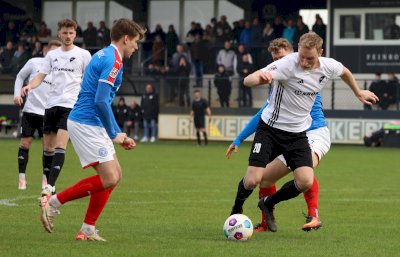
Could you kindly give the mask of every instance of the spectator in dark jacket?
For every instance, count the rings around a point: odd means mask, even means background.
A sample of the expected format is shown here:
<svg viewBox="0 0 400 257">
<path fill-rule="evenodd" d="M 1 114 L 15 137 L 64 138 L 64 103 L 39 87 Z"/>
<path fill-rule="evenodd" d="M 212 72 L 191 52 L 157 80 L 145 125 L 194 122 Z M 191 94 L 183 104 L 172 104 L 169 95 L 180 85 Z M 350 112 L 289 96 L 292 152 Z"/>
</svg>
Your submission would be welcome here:
<svg viewBox="0 0 400 257">
<path fill-rule="evenodd" d="M 86 46 L 88 47 L 92 47 L 97 45 L 97 29 L 93 24 L 93 22 L 88 22 L 87 27 L 87 29 L 83 31 L 83 40 Z"/>
<path fill-rule="evenodd" d="M 196 34 L 194 38 L 194 42 L 192 43 L 190 47 L 191 57 L 194 65 L 196 78 L 196 83 L 195 87 L 202 87 L 202 82 L 204 70 L 204 63 L 206 58 L 208 54 L 208 50 L 205 42 L 200 34 Z"/>
<path fill-rule="evenodd" d="M 147 83 L 145 91 L 146 90 L 141 99 L 141 103 L 143 120 L 144 131 L 144 135 L 140 142 L 149 142 L 149 137 L 152 143 L 156 141 L 157 131 L 157 122 L 159 111 L 159 97 L 157 93 L 155 93 L 153 85 Z M 149 133 L 151 128 L 151 134 Z"/>
<path fill-rule="evenodd" d="M 2 49 L 0 53 L 0 58 L 1 72 L 4 74 L 11 73 L 11 69 L 12 69 L 11 65 L 15 50 L 14 51 L 13 43 L 12 41 L 8 41 L 5 48 Z"/>
<path fill-rule="evenodd" d="M 123 131 L 127 133 L 128 137 L 130 135 L 130 131 L 132 127 L 133 129 L 133 138 L 134 140 L 138 140 L 139 136 L 138 137 L 139 133 L 140 123 L 142 119 L 142 112 L 141 108 L 137 103 L 136 101 L 132 101 L 131 106 L 130 104 L 129 115 L 128 120 L 125 122 Z"/>
<path fill-rule="evenodd" d="M 179 96 L 179 105 L 181 106 L 185 106 L 185 99 L 186 101 L 187 106 L 190 106 L 191 102 L 190 103 L 189 86 L 189 81 L 190 81 L 189 77 L 191 69 L 191 65 L 188 61 L 186 57 L 183 55 L 181 55 L 178 62 L 178 66 L 174 68 L 173 72 L 176 77 L 177 81 Z"/>
<path fill-rule="evenodd" d="M 114 115 L 118 125 L 123 132 L 125 122 L 128 120 L 129 116 L 129 108 L 126 104 L 125 99 L 122 97 L 120 97 L 120 98 L 117 105 L 114 109 Z"/>
<path fill-rule="evenodd" d="M 218 94 L 221 107 L 227 106 L 229 109 L 230 105 L 230 98 L 232 86 L 231 85 L 231 81 L 229 75 L 225 72 L 225 68 L 224 65 L 218 65 L 218 70 L 214 77 L 214 84 L 217 89 Z"/>
<path fill-rule="evenodd" d="M 244 78 L 255 71 L 254 66 L 249 61 L 248 55 L 243 55 L 242 58 L 242 63 L 237 67 L 237 71 L 239 75 L 240 79 L 239 80 L 239 106 L 244 107 L 251 107 L 252 105 L 252 92 L 250 87 L 246 87 L 243 83 Z"/>
</svg>

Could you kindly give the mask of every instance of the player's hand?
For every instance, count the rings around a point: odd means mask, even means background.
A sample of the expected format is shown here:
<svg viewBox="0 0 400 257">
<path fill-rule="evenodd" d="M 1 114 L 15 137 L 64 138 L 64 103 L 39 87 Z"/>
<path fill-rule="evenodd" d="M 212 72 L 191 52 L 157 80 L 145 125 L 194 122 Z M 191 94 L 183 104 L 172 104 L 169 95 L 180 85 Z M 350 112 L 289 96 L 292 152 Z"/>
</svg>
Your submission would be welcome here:
<svg viewBox="0 0 400 257">
<path fill-rule="evenodd" d="M 130 137 L 126 137 L 122 144 L 122 146 L 125 150 L 129 150 L 134 149 L 136 145 L 135 141 L 131 138 Z"/>
<path fill-rule="evenodd" d="M 365 104 L 370 105 L 379 101 L 379 98 L 372 92 L 368 90 L 361 90 L 359 95 L 357 96 L 361 102 Z"/>
<path fill-rule="evenodd" d="M 23 103 L 23 98 L 21 96 L 18 96 L 14 97 L 14 103 L 19 106 L 21 106 Z"/>
<path fill-rule="evenodd" d="M 122 145 L 124 141 L 127 137 L 126 133 L 118 133 L 116 137 L 113 139 L 112 140 L 113 142 L 117 144 Z"/>
<path fill-rule="evenodd" d="M 232 152 L 238 152 L 239 148 L 239 147 L 232 144 L 228 147 L 228 148 L 226 152 L 226 157 L 229 159 L 231 156 Z"/>
<path fill-rule="evenodd" d="M 272 83 L 273 79 L 272 74 L 269 72 L 268 71 L 266 72 L 261 71 L 259 74 L 260 76 L 259 75 L 260 84 L 268 84 Z"/>
<path fill-rule="evenodd" d="M 27 95 L 31 89 L 32 89 L 30 84 L 27 85 L 21 89 L 21 96 L 23 97 Z"/>
</svg>

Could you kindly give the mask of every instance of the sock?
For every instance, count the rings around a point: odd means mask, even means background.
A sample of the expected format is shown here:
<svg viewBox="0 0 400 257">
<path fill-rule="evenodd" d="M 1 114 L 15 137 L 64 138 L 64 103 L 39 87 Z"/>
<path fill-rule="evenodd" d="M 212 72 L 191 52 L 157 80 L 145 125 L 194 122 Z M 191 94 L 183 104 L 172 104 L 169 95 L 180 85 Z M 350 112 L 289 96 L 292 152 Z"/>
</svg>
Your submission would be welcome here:
<svg viewBox="0 0 400 257">
<path fill-rule="evenodd" d="M 89 205 L 85 216 L 84 223 L 94 226 L 97 220 L 105 206 L 108 201 L 108 200 L 113 189 L 114 188 L 109 188 L 102 191 L 94 193 L 90 197 Z"/>
<path fill-rule="evenodd" d="M 318 182 L 315 176 L 314 175 L 314 180 L 312 185 L 308 191 L 304 192 L 304 197 L 306 201 L 308 209 L 308 216 L 318 217 L 318 205 L 319 191 L 319 187 Z"/>
<path fill-rule="evenodd" d="M 64 163 L 65 157 L 65 149 L 59 148 L 55 148 L 54 156 L 53 159 L 52 163 L 49 177 L 48 182 L 51 186 L 55 186 L 56 181 L 61 171 L 62 167 Z"/>
<path fill-rule="evenodd" d="M 103 191 L 104 189 L 101 179 L 99 175 L 95 175 L 95 176 L 88 177 L 69 187 L 63 191 L 57 194 L 57 197 L 61 204 L 90 195 L 100 191 Z"/>
<path fill-rule="evenodd" d="M 272 187 L 266 188 L 259 188 L 259 199 L 266 198 L 264 197 L 269 196 L 275 193 L 276 191 L 276 186 L 275 183 Z M 265 226 L 266 226 L 266 221 L 265 223 L 266 218 L 265 213 L 262 211 L 261 210 L 262 216 L 261 224 Z"/>
<path fill-rule="evenodd" d="M 29 157 L 29 148 L 27 149 L 21 146 L 19 147 L 18 156 L 18 167 L 19 173 L 25 173 Z"/>
<path fill-rule="evenodd" d="M 196 132 L 197 140 L 198 145 L 201 145 L 200 134 L 199 132 Z"/>
<path fill-rule="evenodd" d="M 252 193 L 254 189 L 247 189 L 245 186 L 244 182 L 244 178 L 239 182 L 238 187 L 237 194 L 235 200 L 234 206 L 233 207 L 233 211 L 237 212 L 241 212 L 243 208 L 243 205 L 246 200 Z"/>
<path fill-rule="evenodd" d="M 19 173 L 19 177 L 20 181 L 21 179 L 25 179 L 26 178 L 25 173 Z"/>
<path fill-rule="evenodd" d="M 203 133 L 205 144 L 206 146 L 208 143 L 207 134 L 208 133 L 204 132 Z"/>
<path fill-rule="evenodd" d="M 82 225 L 81 229 L 79 230 L 82 231 L 84 234 L 89 235 L 90 235 L 94 233 L 95 231 L 95 226 L 93 225 L 88 224 L 84 222 Z"/>
<path fill-rule="evenodd" d="M 294 179 L 284 184 L 276 193 L 267 198 L 266 204 L 268 208 L 272 208 L 277 204 L 282 201 L 288 200 L 293 198 L 297 196 L 302 192 L 297 189 Z"/>
<path fill-rule="evenodd" d="M 42 160 L 43 164 L 43 173 L 46 177 L 48 181 L 49 179 L 50 172 L 51 168 L 51 165 L 53 160 L 54 154 L 54 152 L 44 151 L 43 152 Z"/>
</svg>

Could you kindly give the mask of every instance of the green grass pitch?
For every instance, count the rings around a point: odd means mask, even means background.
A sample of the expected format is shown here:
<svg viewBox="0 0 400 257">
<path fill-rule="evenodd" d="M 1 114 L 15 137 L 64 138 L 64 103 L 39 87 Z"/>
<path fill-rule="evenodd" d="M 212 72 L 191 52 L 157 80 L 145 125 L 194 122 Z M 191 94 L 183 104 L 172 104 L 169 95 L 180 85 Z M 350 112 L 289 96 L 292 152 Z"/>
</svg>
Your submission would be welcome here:
<svg viewBox="0 0 400 257">
<path fill-rule="evenodd" d="M 123 179 L 112 195 L 109 202 L 97 223 L 100 233 L 109 242 L 76 242 L 74 238 L 82 223 L 87 204 L 88 198 L 68 203 L 61 208 L 61 213 L 55 221 L 55 231 L 52 235 L 45 232 L 39 220 L 39 208 L 36 200 L 41 190 L 41 143 L 37 139 L 31 148 L 27 173 L 28 188 L 24 191 L 17 190 L 17 155 L 18 141 L 1 139 L 0 144 L 0 257 L 32 256 L 71 257 L 104 256 L 183 257 L 196 256 L 207 257 L 238 256 L 242 257 L 258 256 L 271 257 L 278 256 L 315 257 L 400 256 L 400 149 L 378 148 L 366 148 L 362 146 L 352 146 L 334 145 L 316 170 L 320 188 L 320 201 L 319 212 L 324 228 L 306 233 L 299 229 L 305 220 L 301 213 L 307 211 L 303 196 L 279 204 L 276 208 L 278 232 L 255 234 L 248 242 L 231 242 L 224 238 L 222 226 L 230 211 L 239 181 L 245 173 L 250 144 L 244 144 L 229 161 L 224 157 L 228 142 L 212 142 L 208 147 L 196 147 L 193 142 L 158 142 L 154 144 L 139 144 L 134 151 L 126 151 L 118 148 L 118 156 L 123 169 Z M 73 148 L 69 145 L 64 166 L 56 187 L 60 190 L 95 172 L 91 169 L 82 170 Z M 256 224 L 260 219 L 260 213 L 257 207 L 258 189 L 245 204 L 245 212 Z M 288 175 L 278 186 L 292 178 Z"/>
</svg>

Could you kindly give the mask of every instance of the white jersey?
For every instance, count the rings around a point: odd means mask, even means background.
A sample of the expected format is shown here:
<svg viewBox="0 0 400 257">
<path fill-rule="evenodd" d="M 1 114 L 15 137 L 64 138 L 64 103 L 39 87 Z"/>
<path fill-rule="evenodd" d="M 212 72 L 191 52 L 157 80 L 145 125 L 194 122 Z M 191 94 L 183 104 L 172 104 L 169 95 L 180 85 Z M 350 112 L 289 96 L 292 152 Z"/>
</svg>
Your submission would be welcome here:
<svg viewBox="0 0 400 257">
<path fill-rule="evenodd" d="M 269 126 L 282 130 L 295 133 L 305 131 L 310 127 L 312 120 L 310 113 L 317 94 L 327 83 L 329 79 L 337 78 L 343 74 L 343 65 L 339 62 L 331 58 L 319 57 L 320 67 L 310 70 L 305 70 L 300 66 L 298 53 L 292 53 L 279 60 L 274 62 L 262 69 L 262 72 L 271 72 L 275 82 L 269 103 L 262 113 L 261 119 Z"/>
<path fill-rule="evenodd" d="M 45 106 L 50 88 L 51 82 L 51 73 L 45 77 L 45 78 L 39 87 L 32 90 L 28 94 L 24 105 L 23 112 L 32 113 L 40 115 L 44 115 L 45 111 Z M 21 90 L 26 79 L 31 80 L 39 73 L 39 69 L 44 61 L 44 57 L 36 57 L 30 59 L 19 72 L 17 75 L 14 88 L 14 97 L 21 95 Z"/>
<path fill-rule="evenodd" d="M 40 70 L 41 73 L 48 74 L 52 73 L 52 80 L 51 87 L 46 105 L 46 110 L 55 106 L 59 106 L 67 108 L 72 108 L 76 102 L 80 89 L 84 71 L 91 58 L 90 54 L 88 51 L 74 45 L 74 48 L 68 51 L 63 51 L 61 47 L 49 52 L 44 59 L 45 60 Z"/>
</svg>

